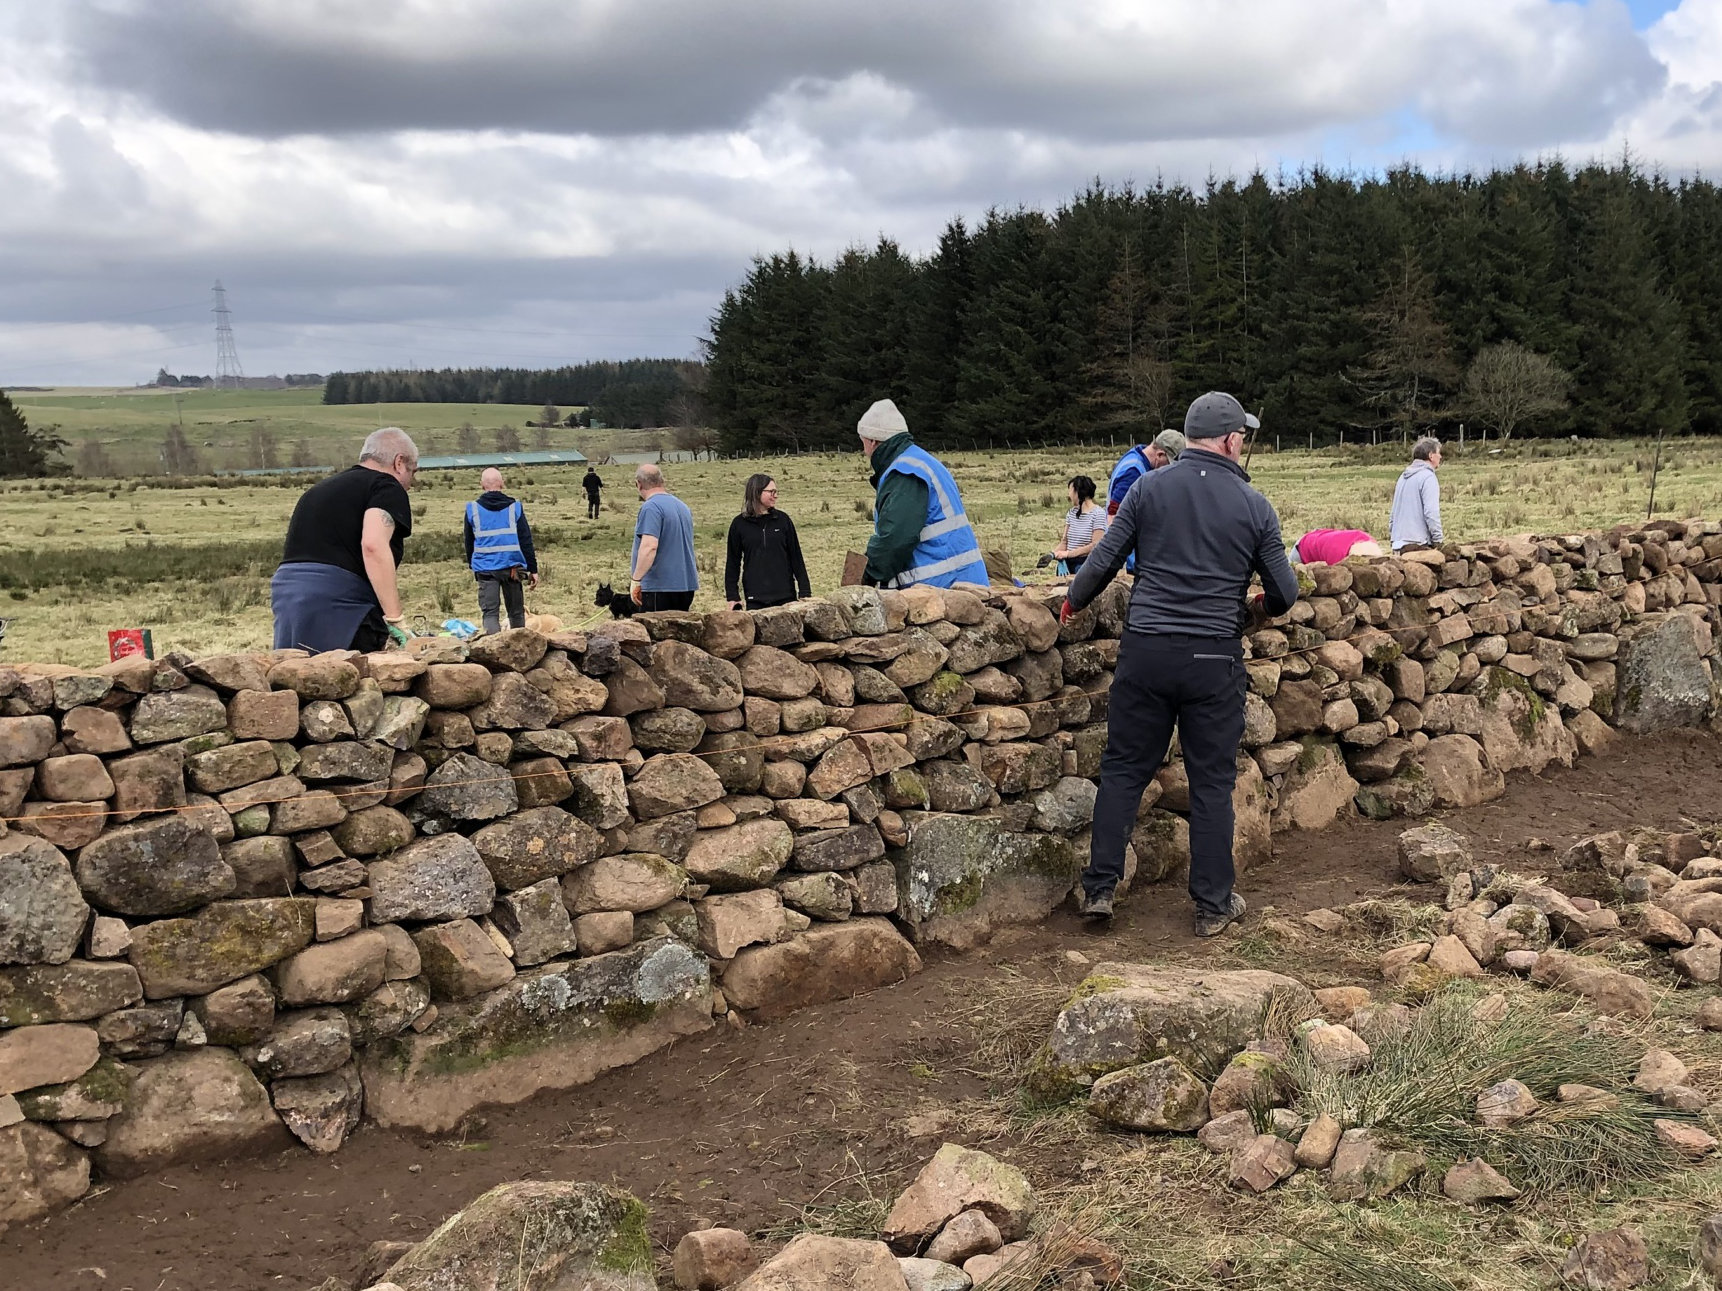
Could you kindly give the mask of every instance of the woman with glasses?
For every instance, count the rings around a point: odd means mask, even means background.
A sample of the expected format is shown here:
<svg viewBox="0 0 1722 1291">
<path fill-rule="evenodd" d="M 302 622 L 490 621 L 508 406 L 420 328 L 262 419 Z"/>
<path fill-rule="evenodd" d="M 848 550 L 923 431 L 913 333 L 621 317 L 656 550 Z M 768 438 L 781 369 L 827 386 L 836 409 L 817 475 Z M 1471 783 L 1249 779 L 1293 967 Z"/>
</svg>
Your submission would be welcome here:
<svg viewBox="0 0 1722 1291">
<path fill-rule="evenodd" d="M 810 594 L 810 584 L 794 523 L 788 515 L 776 509 L 778 489 L 772 476 L 755 473 L 744 484 L 744 511 L 733 520 L 729 530 L 725 580 L 726 601 L 731 609 L 759 609 L 779 605 Z"/>
</svg>

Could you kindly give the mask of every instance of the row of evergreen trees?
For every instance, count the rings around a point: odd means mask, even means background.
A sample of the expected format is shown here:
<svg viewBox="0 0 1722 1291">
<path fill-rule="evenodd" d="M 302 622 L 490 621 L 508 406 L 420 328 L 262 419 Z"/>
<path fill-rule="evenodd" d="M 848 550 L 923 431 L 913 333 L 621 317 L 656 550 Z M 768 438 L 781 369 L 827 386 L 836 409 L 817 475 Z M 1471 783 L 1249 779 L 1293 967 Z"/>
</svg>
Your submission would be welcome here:
<svg viewBox="0 0 1722 1291">
<path fill-rule="evenodd" d="M 1704 179 L 1672 183 L 1625 161 L 1574 170 L 1558 161 L 1475 174 L 1433 176 L 1409 167 L 1366 179 L 1323 171 L 1188 187 L 1092 187 L 1056 211 L 993 211 L 975 228 L 953 220 L 928 258 L 907 257 L 890 239 L 822 264 L 791 251 L 756 260 L 745 281 L 725 295 L 707 340 L 707 410 L 730 452 L 845 446 L 858 416 L 875 397 L 894 397 L 922 442 L 971 445 L 1143 436 L 1180 421 L 1186 401 L 1208 388 L 1229 390 L 1263 413 L 1265 433 L 1325 442 L 1436 430 L 1465 419 L 1501 432 L 1614 435 L 1722 429 L 1722 191 Z"/>
<path fill-rule="evenodd" d="M 391 402 L 488 403 L 586 406 L 591 418 L 613 427 L 664 426 L 688 418 L 690 390 L 698 387 L 701 365 L 683 359 L 637 359 L 622 361 L 600 361 L 543 370 L 507 368 L 332 372 L 325 382 L 324 404 Z"/>
</svg>

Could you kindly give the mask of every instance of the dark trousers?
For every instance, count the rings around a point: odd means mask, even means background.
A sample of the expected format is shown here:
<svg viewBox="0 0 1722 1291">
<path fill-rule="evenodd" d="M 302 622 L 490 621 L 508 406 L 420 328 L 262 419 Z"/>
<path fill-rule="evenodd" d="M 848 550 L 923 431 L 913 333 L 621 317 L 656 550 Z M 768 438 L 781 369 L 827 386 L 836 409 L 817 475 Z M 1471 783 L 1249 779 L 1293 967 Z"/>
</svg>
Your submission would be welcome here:
<svg viewBox="0 0 1722 1291">
<path fill-rule="evenodd" d="M 641 608 L 645 611 L 684 611 L 690 608 L 695 595 L 694 591 L 642 591 L 642 603 Z"/>
<path fill-rule="evenodd" d="M 599 518 L 601 502 L 599 494 L 588 493 L 588 518 Z"/>
<path fill-rule="evenodd" d="M 1201 911 L 1215 915 L 1227 911 L 1234 881 L 1233 848 L 1236 757 L 1244 729 L 1244 701 L 1248 682 L 1239 641 L 1125 632 L 1108 701 L 1108 737 L 1093 820 L 1091 858 L 1081 882 L 1090 897 L 1110 892 L 1124 875 L 1124 850 L 1134 827 L 1143 792 L 1164 761 L 1176 724 L 1189 783 L 1191 856 L 1189 893 Z"/>
<path fill-rule="evenodd" d="M 478 598 L 484 632 L 495 633 L 500 630 L 501 610 L 506 609 L 510 628 L 525 627 L 524 596 L 524 581 L 519 578 L 482 575 L 478 578 Z"/>
<path fill-rule="evenodd" d="M 353 650 L 367 653 L 384 650 L 389 644 L 390 639 L 380 607 L 374 607 L 359 624 L 349 648 Z"/>
</svg>

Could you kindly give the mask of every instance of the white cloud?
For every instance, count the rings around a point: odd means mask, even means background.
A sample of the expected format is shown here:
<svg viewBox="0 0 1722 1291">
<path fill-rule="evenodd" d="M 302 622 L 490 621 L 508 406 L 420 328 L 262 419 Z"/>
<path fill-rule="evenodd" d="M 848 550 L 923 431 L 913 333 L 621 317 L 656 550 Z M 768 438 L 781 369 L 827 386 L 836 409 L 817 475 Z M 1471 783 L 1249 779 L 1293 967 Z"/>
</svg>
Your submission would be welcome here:
<svg viewBox="0 0 1722 1291">
<path fill-rule="evenodd" d="M 1412 154 L 1433 166 L 1467 165 L 1560 148 L 1580 157 L 1613 152 L 1627 138 L 1640 156 L 1688 169 L 1722 161 L 1722 0 L 1687 0 L 1645 35 L 1633 32 L 1622 0 L 1068 0 L 831 0 L 764 0 L 724 5 L 668 0 L 69 0 L 0 12 L 0 253 L 14 270 L 0 285 L 0 380 L 94 379 L 95 356 L 110 356 L 105 381 L 147 376 L 160 361 L 200 371 L 200 308 L 169 315 L 170 333 L 120 320 L 202 295 L 217 274 L 229 280 L 248 369 L 299 370 L 391 362 L 541 362 L 641 352 L 688 353 L 724 284 L 740 278 L 749 256 L 792 246 L 824 256 L 884 234 L 923 252 L 952 215 L 1062 200 L 1089 180 L 1180 181 L 1311 164 L 1379 166 Z"/>
</svg>

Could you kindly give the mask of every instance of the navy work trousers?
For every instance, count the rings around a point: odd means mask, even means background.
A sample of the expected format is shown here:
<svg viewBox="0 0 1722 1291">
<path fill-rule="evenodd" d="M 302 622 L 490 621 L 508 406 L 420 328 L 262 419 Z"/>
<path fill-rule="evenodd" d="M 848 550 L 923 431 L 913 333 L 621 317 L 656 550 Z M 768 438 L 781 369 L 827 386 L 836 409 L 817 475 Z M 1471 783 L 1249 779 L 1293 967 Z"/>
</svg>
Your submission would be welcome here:
<svg viewBox="0 0 1722 1291">
<path fill-rule="evenodd" d="M 1125 632 L 1108 701 L 1108 738 L 1094 813 L 1090 861 L 1081 879 L 1090 898 L 1110 892 L 1124 875 L 1124 851 L 1134 827 L 1143 792 L 1165 760 L 1176 725 L 1189 784 L 1191 857 L 1188 891 L 1202 913 L 1225 914 L 1234 884 L 1233 846 L 1236 758 L 1244 728 L 1244 700 L 1248 681 L 1239 641 Z"/>
</svg>

